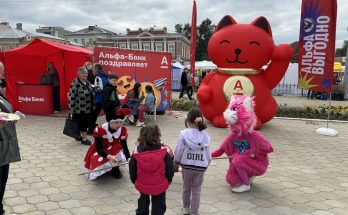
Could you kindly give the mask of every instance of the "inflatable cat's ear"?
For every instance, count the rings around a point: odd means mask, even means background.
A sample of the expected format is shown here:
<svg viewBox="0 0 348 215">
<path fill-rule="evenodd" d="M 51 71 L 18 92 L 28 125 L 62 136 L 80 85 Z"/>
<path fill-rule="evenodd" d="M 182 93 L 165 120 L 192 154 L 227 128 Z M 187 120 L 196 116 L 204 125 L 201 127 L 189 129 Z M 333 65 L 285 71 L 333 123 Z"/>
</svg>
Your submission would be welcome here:
<svg viewBox="0 0 348 215">
<path fill-rule="evenodd" d="M 223 17 L 218 24 L 215 29 L 215 33 L 216 32 L 227 26 L 235 24 L 237 24 L 237 23 L 231 16 L 227 15 Z"/>
<path fill-rule="evenodd" d="M 263 30 L 272 37 L 272 31 L 270 25 L 268 21 L 265 17 L 261 16 L 257 18 L 251 23 L 251 24 L 256 26 L 262 29 Z"/>
</svg>

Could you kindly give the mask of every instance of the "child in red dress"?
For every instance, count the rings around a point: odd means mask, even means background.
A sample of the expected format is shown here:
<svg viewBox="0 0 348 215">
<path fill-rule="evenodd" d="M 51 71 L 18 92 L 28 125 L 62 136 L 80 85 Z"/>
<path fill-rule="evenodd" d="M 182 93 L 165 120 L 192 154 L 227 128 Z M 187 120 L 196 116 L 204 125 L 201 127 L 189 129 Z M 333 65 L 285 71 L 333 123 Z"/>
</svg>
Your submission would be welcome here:
<svg viewBox="0 0 348 215">
<path fill-rule="evenodd" d="M 93 133 L 95 140 L 90 146 L 86 154 L 84 161 L 85 161 L 85 165 L 84 165 L 86 172 L 94 171 L 90 173 L 84 174 L 88 180 L 93 180 L 107 172 L 111 170 L 112 176 L 118 179 L 122 178 L 122 174 L 120 171 L 118 166 L 111 168 L 113 166 L 126 162 L 130 155 L 127 144 L 127 139 L 128 135 L 126 127 L 123 126 L 123 119 L 125 115 L 129 115 L 131 111 L 130 109 L 118 109 L 115 117 L 111 120 L 96 128 Z M 100 171 L 95 171 L 96 170 L 102 170 Z"/>
</svg>

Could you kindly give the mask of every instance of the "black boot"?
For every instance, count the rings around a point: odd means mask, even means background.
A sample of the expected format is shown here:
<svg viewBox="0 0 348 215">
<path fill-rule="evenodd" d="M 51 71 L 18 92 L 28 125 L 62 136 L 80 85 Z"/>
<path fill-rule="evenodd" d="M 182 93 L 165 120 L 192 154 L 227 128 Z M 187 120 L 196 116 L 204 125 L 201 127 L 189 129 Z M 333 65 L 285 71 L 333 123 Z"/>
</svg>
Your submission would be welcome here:
<svg viewBox="0 0 348 215">
<path fill-rule="evenodd" d="M 91 141 L 88 140 L 88 139 L 85 141 L 81 140 L 81 144 L 86 145 L 91 145 Z"/>
<path fill-rule="evenodd" d="M 112 168 L 111 172 L 112 176 L 116 179 L 121 179 L 122 178 L 122 174 L 119 168 L 120 167 L 116 167 Z"/>
</svg>

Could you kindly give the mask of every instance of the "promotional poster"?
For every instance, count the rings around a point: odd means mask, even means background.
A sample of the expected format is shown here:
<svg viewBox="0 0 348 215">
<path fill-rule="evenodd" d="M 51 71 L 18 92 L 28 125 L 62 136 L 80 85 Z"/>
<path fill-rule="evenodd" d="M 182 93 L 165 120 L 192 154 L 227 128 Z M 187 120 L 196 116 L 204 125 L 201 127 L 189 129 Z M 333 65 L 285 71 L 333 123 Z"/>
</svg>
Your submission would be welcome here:
<svg viewBox="0 0 348 215">
<path fill-rule="evenodd" d="M 94 49 L 94 62 L 99 63 L 103 65 L 103 70 L 107 73 L 115 73 L 119 78 L 117 85 L 117 89 L 121 100 L 126 98 L 128 91 L 132 90 L 135 83 L 138 82 L 142 84 L 141 88 L 144 93 L 145 89 L 145 85 L 150 85 L 153 87 L 156 100 L 157 111 L 164 111 L 170 109 L 171 93 L 171 63 L 172 61 L 170 53 L 160 52 L 151 52 L 132 50 L 128 50 L 112 48 L 98 47 Z"/>
<path fill-rule="evenodd" d="M 331 92 L 331 88 L 333 83 L 333 72 L 335 49 L 336 27 L 337 5 L 337 0 L 302 0 L 302 7 L 298 56 L 299 56 L 299 88 L 312 90 L 318 92 Z"/>
</svg>

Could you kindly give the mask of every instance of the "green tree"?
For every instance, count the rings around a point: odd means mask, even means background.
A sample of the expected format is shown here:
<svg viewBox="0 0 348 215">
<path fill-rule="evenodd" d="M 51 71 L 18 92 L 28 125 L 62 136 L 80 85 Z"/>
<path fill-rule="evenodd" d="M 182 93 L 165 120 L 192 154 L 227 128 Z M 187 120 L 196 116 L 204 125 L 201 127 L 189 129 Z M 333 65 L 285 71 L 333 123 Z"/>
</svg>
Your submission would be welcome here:
<svg viewBox="0 0 348 215">
<path fill-rule="evenodd" d="M 185 37 L 189 39 L 190 41 L 191 36 L 190 38 L 191 30 L 191 25 L 188 23 L 184 24 L 185 25 L 181 24 L 176 24 L 175 27 L 175 31 L 178 33 L 184 33 Z"/>
<path fill-rule="evenodd" d="M 342 48 L 340 48 L 336 49 L 336 57 L 345 57 L 346 55 L 348 43 L 348 40 L 344 40 L 344 42 Z"/>
<path fill-rule="evenodd" d="M 196 56 L 196 60 L 209 60 L 208 54 L 207 53 L 208 43 L 210 39 L 213 34 L 215 27 L 215 25 L 212 25 L 211 19 L 207 18 L 206 19 L 202 21 L 202 22 L 197 28 L 197 37 Z"/>
<path fill-rule="evenodd" d="M 294 49 L 294 53 L 291 60 L 291 63 L 298 63 L 298 54 L 299 42 L 294 42 L 289 45 Z"/>
<path fill-rule="evenodd" d="M 212 35 L 216 25 L 212 25 L 211 19 L 207 18 L 198 26 L 197 26 L 196 47 L 196 59 L 197 61 L 204 60 L 208 60 L 209 58 L 207 53 L 207 49 L 208 43 Z M 188 23 L 184 24 L 176 24 L 175 27 L 175 31 L 178 33 L 184 33 L 184 34 L 190 41 L 191 31 L 191 25 Z"/>
<path fill-rule="evenodd" d="M 181 24 L 176 24 L 175 27 L 175 31 L 178 33 L 183 33 L 183 25 Z"/>
</svg>

